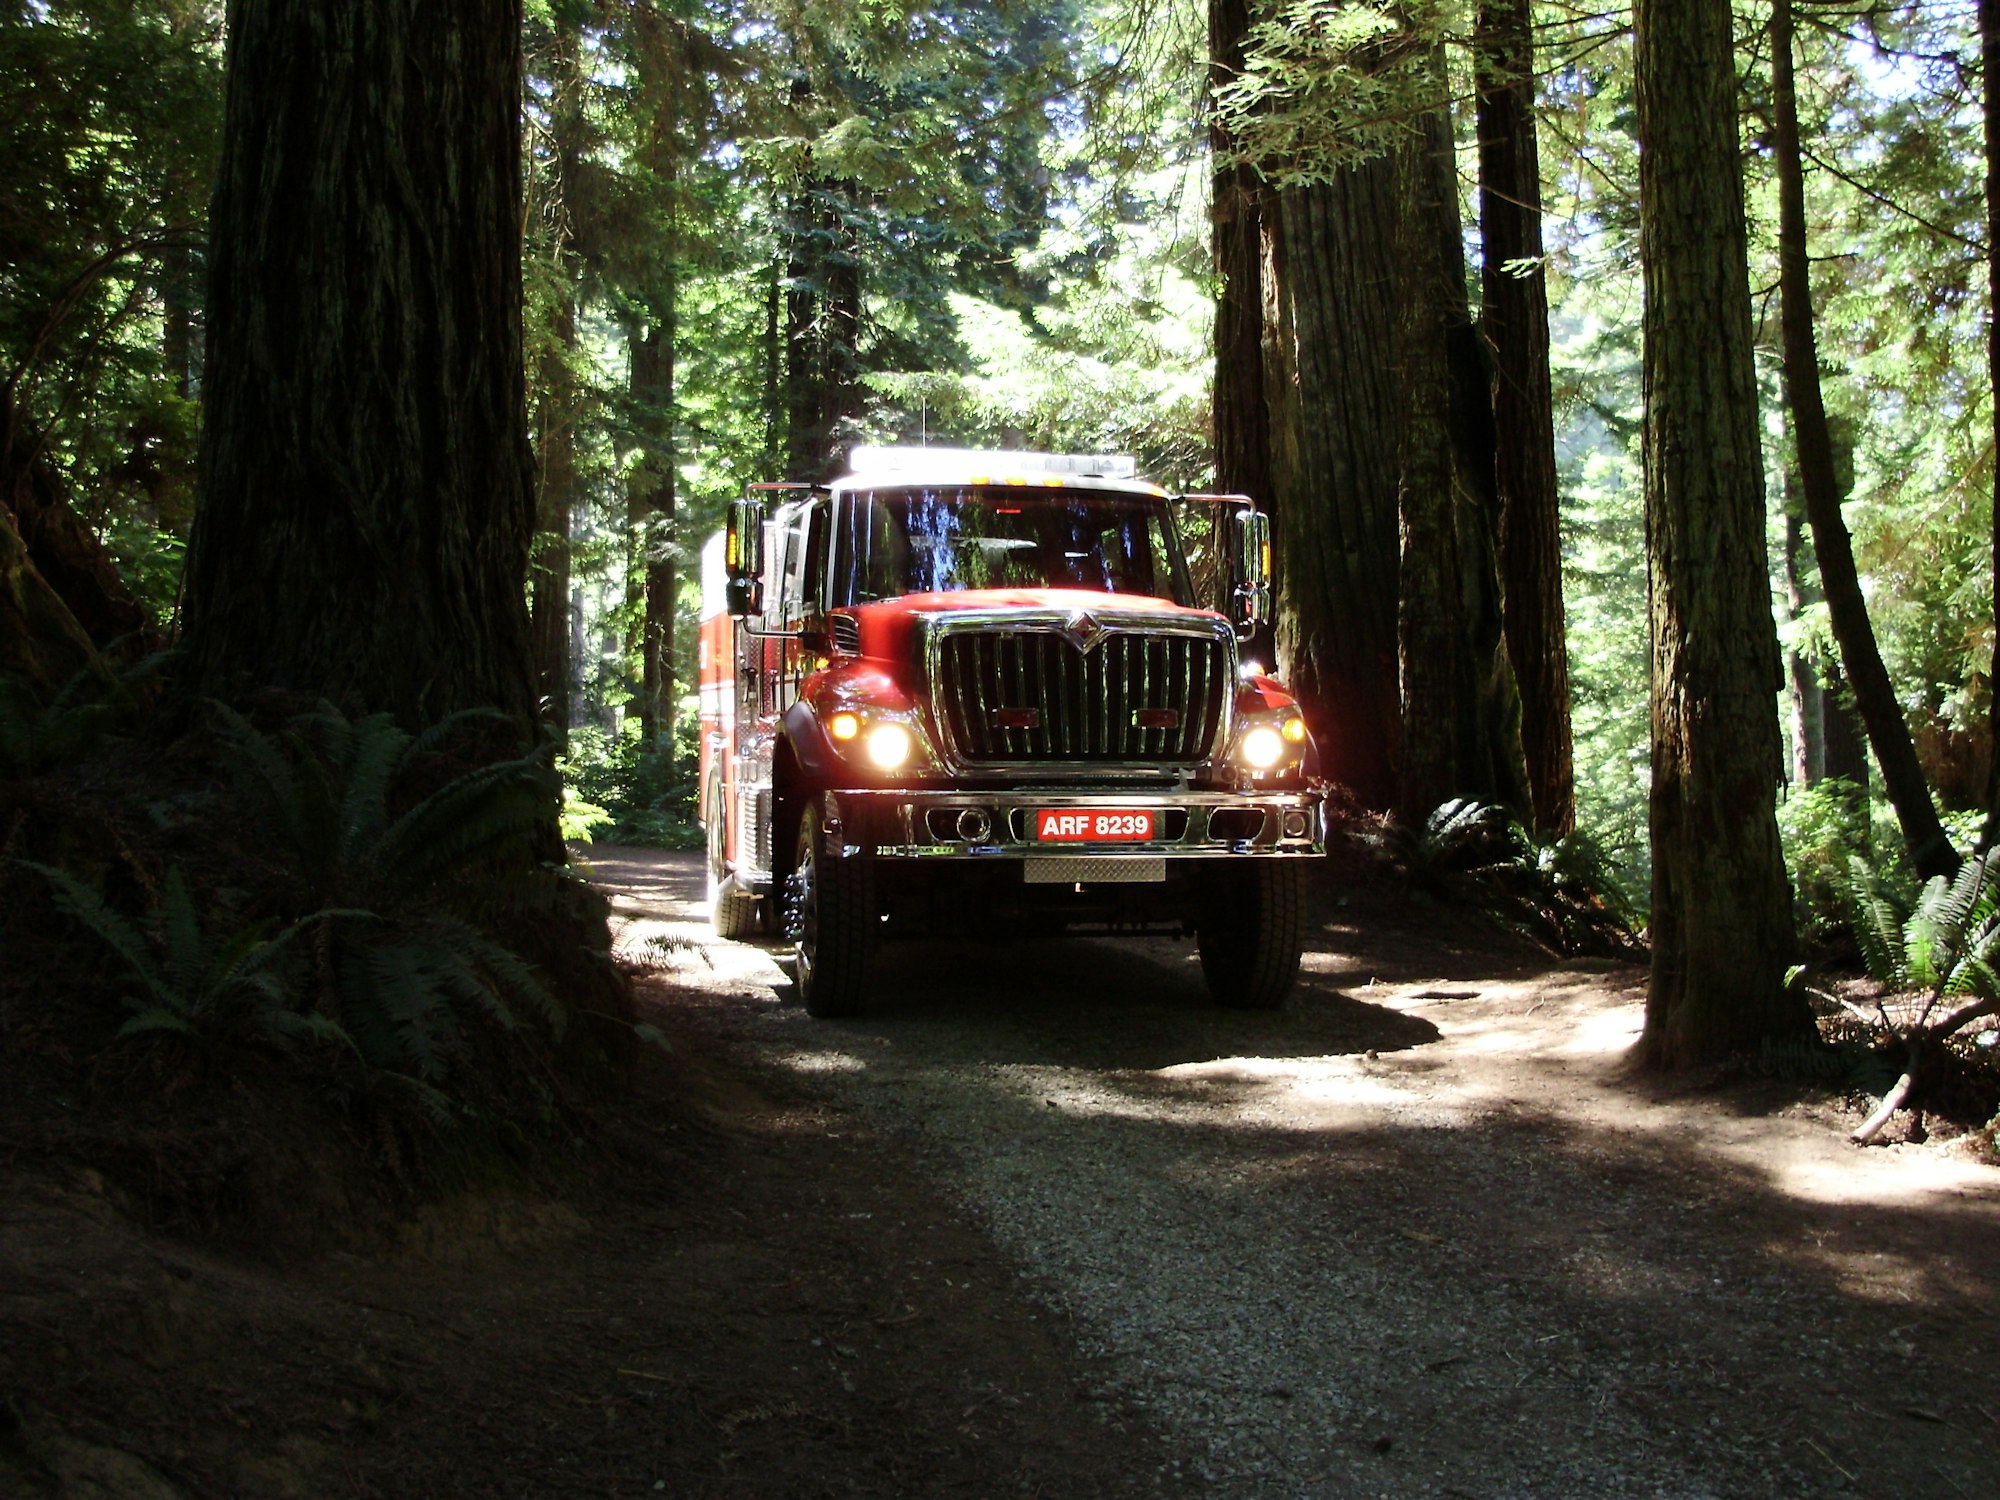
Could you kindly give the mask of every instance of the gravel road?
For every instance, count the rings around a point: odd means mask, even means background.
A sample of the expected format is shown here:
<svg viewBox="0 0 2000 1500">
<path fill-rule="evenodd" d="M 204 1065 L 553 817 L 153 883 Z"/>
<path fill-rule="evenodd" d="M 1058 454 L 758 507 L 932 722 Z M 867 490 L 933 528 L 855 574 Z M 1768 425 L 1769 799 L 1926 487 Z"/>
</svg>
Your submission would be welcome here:
<svg viewBox="0 0 2000 1500">
<path fill-rule="evenodd" d="M 717 941 L 707 930 L 694 858 L 597 850 L 598 879 L 617 891 L 626 952 L 660 961 L 746 1057 L 843 1117 L 904 1142 L 1025 1274 L 1042 1311 L 1063 1318 L 1103 1379 L 1085 1399 L 1139 1405 L 1177 1441 L 1180 1487 L 1219 1497 L 1534 1497 L 1989 1496 L 2000 1493 L 2000 1410 L 1992 1389 L 2000 1172 L 1931 1150 L 1849 1151 L 1828 1116 L 1741 1085 L 1707 1094 L 1660 1095 L 1626 1077 L 1620 1055 L 1637 1027 L 1638 975 L 1626 969 L 1555 969 L 1499 937 L 1459 934 L 1445 913 L 1320 891 L 1307 977 L 1290 1010 L 1269 1017 L 1221 1012 L 1208 1002 L 1188 944 L 1137 940 L 886 949 L 869 1013 L 853 1022 L 812 1022 L 793 999 L 774 950 Z"/>
</svg>

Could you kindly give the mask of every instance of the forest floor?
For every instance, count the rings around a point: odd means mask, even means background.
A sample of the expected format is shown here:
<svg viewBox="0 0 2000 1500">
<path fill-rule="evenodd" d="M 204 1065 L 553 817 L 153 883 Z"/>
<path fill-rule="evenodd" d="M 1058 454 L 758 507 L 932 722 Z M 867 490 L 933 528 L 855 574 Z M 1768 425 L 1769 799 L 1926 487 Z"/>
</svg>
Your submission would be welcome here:
<svg viewBox="0 0 2000 1500">
<path fill-rule="evenodd" d="M 1182 944 L 1132 941 L 888 950 L 878 1004 L 851 1023 L 806 1019 L 770 950 L 707 935 L 693 856 L 595 850 L 647 1016 L 670 1044 L 606 1110 L 605 1160 L 565 1194 L 471 1193 L 404 1223 L 392 1239 L 288 1259 L 141 1229 L 129 1190 L 17 1149 L 0 1156 L 0 1497 L 589 1496 L 1968 1496 L 1999 1494 L 2000 1173 L 1978 1133 L 1858 1150 L 1843 1143 L 1854 1103 L 1741 1072 L 1660 1086 L 1629 1071 L 1644 976 L 1625 965 L 1557 962 L 1476 918 L 1380 889 L 1321 884 L 1302 992 L 1277 1016 L 1216 1012 Z"/>
</svg>

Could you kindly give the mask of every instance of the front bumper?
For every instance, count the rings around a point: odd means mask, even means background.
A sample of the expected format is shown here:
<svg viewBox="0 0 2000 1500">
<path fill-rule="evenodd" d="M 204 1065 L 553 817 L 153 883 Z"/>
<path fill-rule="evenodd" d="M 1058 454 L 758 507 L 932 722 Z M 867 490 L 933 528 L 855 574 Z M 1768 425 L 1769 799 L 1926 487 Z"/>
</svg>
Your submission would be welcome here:
<svg viewBox="0 0 2000 1500">
<path fill-rule="evenodd" d="M 1301 857 L 1325 852 L 1323 800 L 1318 790 L 1229 792 L 1137 791 L 978 789 L 921 791 L 893 789 L 842 790 L 833 794 L 838 820 L 828 824 L 829 853 L 899 860 L 1035 863 L 1052 859 L 1087 860 L 1114 878 L 1116 864 L 1249 857 Z M 1153 812 L 1154 837 L 1141 841 L 1039 840 L 1035 835 L 1038 813 L 1071 811 Z"/>
</svg>

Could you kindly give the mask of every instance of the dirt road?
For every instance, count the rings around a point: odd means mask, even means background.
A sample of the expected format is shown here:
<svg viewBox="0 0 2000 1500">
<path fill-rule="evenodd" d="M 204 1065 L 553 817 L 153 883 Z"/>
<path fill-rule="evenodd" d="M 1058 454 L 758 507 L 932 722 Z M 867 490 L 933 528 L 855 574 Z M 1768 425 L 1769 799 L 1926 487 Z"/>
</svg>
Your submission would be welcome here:
<svg viewBox="0 0 2000 1500">
<path fill-rule="evenodd" d="M 1933 1147 L 1858 1151 L 1843 1145 L 1833 1112 L 1756 1081 L 1668 1095 L 1629 1078 L 1622 1057 L 1638 1027 L 1639 974 L 1611 966 L 1556 968 L 1503 936 L 1368 892 L 1319 891 L 1306 982 L 1286 1013 L 1237 1015 L 1210 1006 L 1187 945 L 1158 941 L 886 949 L 877 998 L 860 1020 L 814 1023 L 793 1001 L 774 951 L 716 941 L 705 929 L 694 858 L 598 850 L 597 878 L 616 889 L 626 951 L 656 957 L 682 991 L 670 1020 L 824 1110 L 901 1146 L 1026 1277 L 1036 1302 L 1093 1365 L 1089 1399 L 1135 1410 L 1164 1435 L 1168 1479 L 1215 1496 L 1989 1496 L 2000 1492 L 2000 1395 L 1994 1386 L 2000 1173 Z"/>
</svg>

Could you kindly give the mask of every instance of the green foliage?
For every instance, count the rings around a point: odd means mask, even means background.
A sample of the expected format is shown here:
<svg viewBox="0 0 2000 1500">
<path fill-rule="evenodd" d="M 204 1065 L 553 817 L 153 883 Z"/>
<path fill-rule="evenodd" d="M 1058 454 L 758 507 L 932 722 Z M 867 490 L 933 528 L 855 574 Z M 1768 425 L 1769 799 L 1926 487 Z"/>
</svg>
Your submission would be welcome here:
<svg viewBox="0 0 2000 1500">
<path fill-rule="evenodd" d="M 1279 0 L 1258 10 L 1246 40 L 1244 73 L 1216 90 L 1215 105 L 1239 146 L 1240 155 L 1280 183 L 1326 181 L 1335 173 L 1415 139 L 1420 116 L 1446 103 L 1445 82 L 1438 64 L 1452 8 L 1435 0 L 1384 7 L 1343 0 Z"/>
<path fill-rule="evenodd" d="M 164 656 L 149 657 L 117 674 L 88 668 L 72 677 L 54 696 L 45 700 L 25 678 L 0 673 L 0 781 L 26 779 L 70 762 L 109 733 L 130 721 L 138 710 L 141 696 L 165 660 Z"/>
<path fill-rule="evenodd" d="M 671 751 L 641 745 L 635 732 L 614 738 L 588 727 L 573 731 L 564 770 L 569 793 L 600 809 L 603 816 L 591 828 L 609 842 L 679 849 L 703 848 L 703 834 L 697 814 L 698 764 L 693 717 L 681 715 L 677 737 Z"/>
<path fill-rule="evenodd" d="M 58 909 L 84 926 L 120 962 L 129 985 L 124 999 L 132 1014 L 118 1033 L 123 1038 L 161 1030 L 210 1041 L 254 1037 L 286 1046 L 315 1030 L 310 1019 L 294 1011 L 280 964 L 298 928 L 268 939 L 265 924 L 244 925 L 223 938 L 206 932 L 179 866 L 169 868 L 160 902 L 151 910 L 143 930 L 104 902 L 96 892 L 63 869 L 30 864 L 51 883 Z"/>
<path fill-rule="evenodd" d="M 220 708 L 237 785 L 277 842 L 278 904 L 291 924 L 307 930 L 313 969 L 302 982 L 303 1011 L 337 1029 L 368 1066 L 436 1083 L 471 1058 L 475 1028 L 504 1034 L 532 1021 L 559 1036 L 565 1017 L 561 1006 L 513 952 L 484 932 L 472 918 L 511 873 L 527 869 L 557 800 L 557 783 L 543 755 L 520 757 L 460 769 L 444 753 L 476 730 L 488 737 L 510 723 L 496 711 L 468 710 L 414 736 L 382 714 L 352 721 L 326 705 L 271 737 L 228 708 Z"/>
<path fill-rule="evenodd" d="M 1638 914 L 1600 846 L 1585 832 L 1541 844 L 1502 808 L 1456 798 L 1431 811 L 1420 827 L 1398 829 L 1391 845 L 1413 886 L 1430 894 L 1483 908 L 1520 932 L 1562 953 L 1633 954 Z"/>
<path fill-rule="evenodd" d="M 1802 933 L 1825 941 L 1846 930 L 1851 909 L 1850 870 L 1853 860 L 1867 856 L 1872 848 L 1869 804 L 1866 791 L 1850 782 L 1832 779 L 1811 787 L 1790 789 L 1778 805 L 1778 825 L 1794 890 L 1796 918 Z"/>
<path fill-rule="evenodd" d="M 1850 864 L 1855 934 L 1870 975 L 1897 993 L 1923 995 L 1923 1004 L 1912 1030 L 1926 1029 L 1936 1007 L 1944 1001 L 1968 998 L 1986 1005 L 1975 1014 L 1989 1013 L 2000 1001 L 2000 975 L 1994 968 L 2000 953 L 2000 847 L 1962 864 L 1955 878 L 1932 877 L 1911 902 L 1860 858 Z"/>
</svg>

